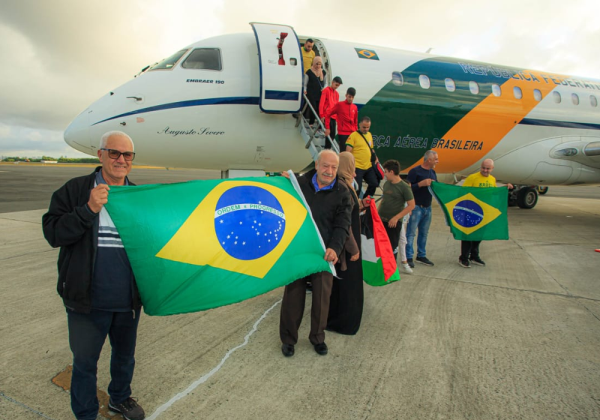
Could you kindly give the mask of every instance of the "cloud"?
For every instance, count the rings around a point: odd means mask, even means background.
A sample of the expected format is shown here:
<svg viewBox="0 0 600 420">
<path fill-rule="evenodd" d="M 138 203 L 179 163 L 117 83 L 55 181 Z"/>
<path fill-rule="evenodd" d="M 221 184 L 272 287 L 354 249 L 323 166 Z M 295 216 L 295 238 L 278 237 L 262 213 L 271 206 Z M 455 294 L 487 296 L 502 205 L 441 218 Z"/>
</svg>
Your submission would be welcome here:
<svg viewBox="0 0 600 420">
<path fill-rule="evenodd" d="M 73 149 L 65 143 L 62 137 L 62 132 L 42 129 L 33 129 L 28 127 L 16 126 L 11 126 L 9 130 L 6 130 L 6 125 L 0 124 L 0 157 L 16 156 L 25 157 L 36 157 L 49 156 L 57 158 L 62 156 L 75 157 L 90 157 L 87 155 L 79 152 Z"/>
</svg>

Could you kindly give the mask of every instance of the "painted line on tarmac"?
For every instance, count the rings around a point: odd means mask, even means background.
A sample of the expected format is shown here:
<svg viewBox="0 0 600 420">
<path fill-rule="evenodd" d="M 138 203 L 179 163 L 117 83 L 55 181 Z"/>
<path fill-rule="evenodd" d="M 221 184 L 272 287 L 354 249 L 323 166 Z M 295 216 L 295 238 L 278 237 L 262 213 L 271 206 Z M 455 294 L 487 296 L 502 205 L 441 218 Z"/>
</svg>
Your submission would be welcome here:
<svg viewBox="0 0 600 420">
<path fill-rule="evenodd" d="M 218 365 L 209 372 L 191 384 L 188 388 L 174 396 L 167 402 L 157 409 L 151 416 L 146 418 L 146 420 L 154 420 L 159 416 L 166 411 L 175 403 L 179 400 L 185 397 L 193 391 L 200 385 L 207 381 L 211 377 L 218 372 L 232 353 L 248 344 L 250 338 L 257 330 L 258 326 L 274 308 L 282 302 L 279 300 L 263 313 L 261 317 L 254 324 L 252 329 L 245 337 L 243 343 L 228 351 Z"/>
<path fill-rule="evenodd" d="M 49 420 L 54 420 L 50 417 L 49 417 L 42 413 L 24 404 L 8 396 L 2 392 L 0 390 L 0 396 L 5 399 L 33 413 L 38 415 L 39 416 Z"/>
</svg>

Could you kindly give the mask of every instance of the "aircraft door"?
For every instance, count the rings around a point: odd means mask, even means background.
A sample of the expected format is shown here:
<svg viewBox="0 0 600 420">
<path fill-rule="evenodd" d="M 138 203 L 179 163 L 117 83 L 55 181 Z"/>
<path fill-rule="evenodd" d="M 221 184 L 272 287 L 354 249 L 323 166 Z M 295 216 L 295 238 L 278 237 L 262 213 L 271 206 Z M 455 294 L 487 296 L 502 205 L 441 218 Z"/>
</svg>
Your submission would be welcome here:
<svg viewBox="0 0 600 420">
<path fill-rule="evenodd" d="M 291 26 L 260 23 L 250 23 L 255 34 L 258 49 L 260 74 L 260 92 L 259 105 L 261 110 L 266 113 L 294 113 L 299 112 L 302 106 L 303 88 L 303 70 L 301 49 L 297 35 Z"/>
</svg>

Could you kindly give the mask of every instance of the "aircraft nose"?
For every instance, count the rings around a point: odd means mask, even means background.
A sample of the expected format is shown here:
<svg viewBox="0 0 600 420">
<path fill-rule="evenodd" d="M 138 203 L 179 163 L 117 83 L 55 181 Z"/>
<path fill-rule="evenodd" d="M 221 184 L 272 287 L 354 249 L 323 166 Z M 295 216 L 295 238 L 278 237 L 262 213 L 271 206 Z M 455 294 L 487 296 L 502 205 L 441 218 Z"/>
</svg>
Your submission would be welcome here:
<svg viewBox="0 0 600 420">
<path fill-rule="evenodd" d="M 87 115 L 87 110 L 86 110 L 74 119 L 64 131 L 64 139 L 67 144 L 73 148 L 84 153 L 90 154 L 94 154 L 90 146 L 90 142 L 89 127 Z"/>
</svg>

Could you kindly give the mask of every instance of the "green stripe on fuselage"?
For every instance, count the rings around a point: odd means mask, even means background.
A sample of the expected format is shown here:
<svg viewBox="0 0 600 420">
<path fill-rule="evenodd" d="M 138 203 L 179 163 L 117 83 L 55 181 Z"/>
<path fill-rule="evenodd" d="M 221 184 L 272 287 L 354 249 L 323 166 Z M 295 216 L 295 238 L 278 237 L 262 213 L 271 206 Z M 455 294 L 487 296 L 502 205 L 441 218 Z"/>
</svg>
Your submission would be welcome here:
<svg viewBox="0 0 600 420">
<path fill-rule="evenodd" d="M 501 66 L 493 66 L 496 76 L 489 73 L 483 75 L 473 74 L 473 65 L 491 68 L 488 64 L 450 58 L 437 57 L 420 61 L 402 71 L 404 82 L 401 86 L 395 85 L 391 80 L 359 110 L 359 119 L 368 115 L 372 121 L 371 131 L 381 164 L 388 159 L 397 159 L 404 169 L 421 160 L 425 151 L 431 149 L 433 140 L 439 140 L 459 121 L 491 93 L 493 83 L 501 85 L 519 70 Z M 420 88 L 419 75 L 425 75 L 429 77 L 431 85 L 429 89 Z M 445 78 L 452 78 L 457 88 L 453 93 L 446 89 Z M 469 87 L 470 80 L 479 84 L 479 94 L 472 94 Z"/>
</svg>

